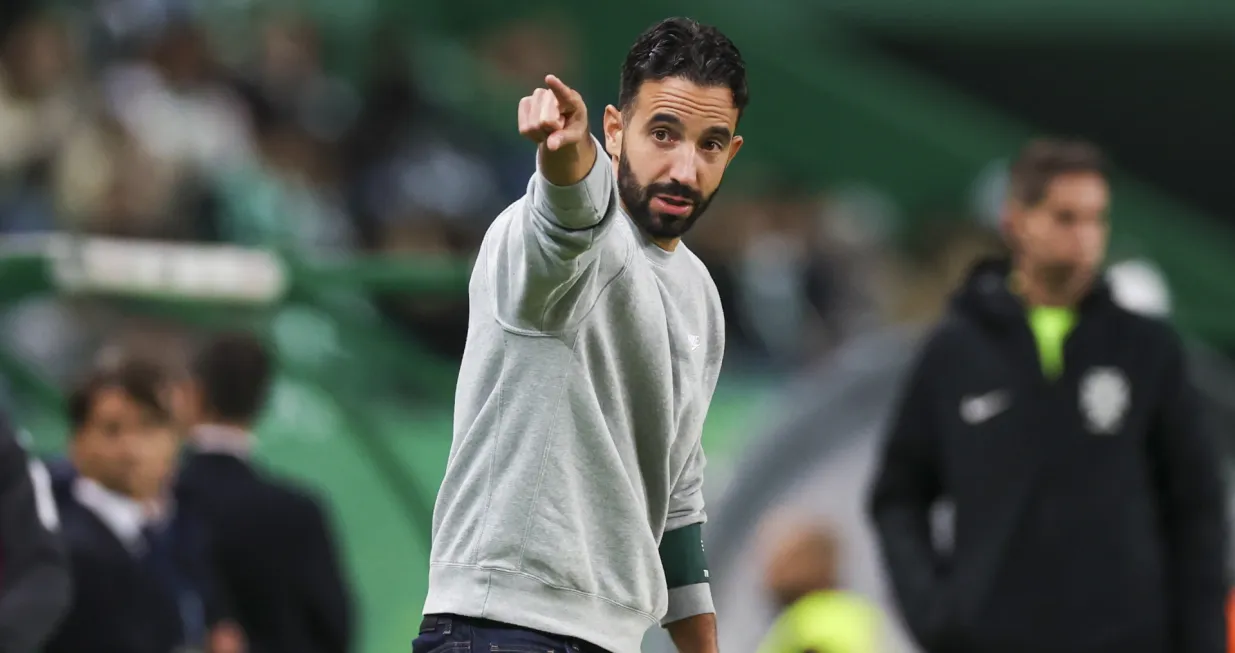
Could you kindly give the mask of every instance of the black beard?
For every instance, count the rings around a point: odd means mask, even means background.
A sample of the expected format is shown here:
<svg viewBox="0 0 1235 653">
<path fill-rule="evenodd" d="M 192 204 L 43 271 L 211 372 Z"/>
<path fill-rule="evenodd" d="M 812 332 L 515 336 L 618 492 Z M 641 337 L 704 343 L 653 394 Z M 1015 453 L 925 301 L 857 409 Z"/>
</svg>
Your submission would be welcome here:
<svg viewBox="0 0 1235 653">
<path fill-rule="evenodd" d="M 617 179 L 619 196 L 630 217 L 650 236 L 655 239 L 668 239 L 679 238 L 691 229 L 696 221 L 705 211 L 715 193 L 706 198 L 697 190 L 677 182 L 658 183 L 647 186 L 641 186 L 632 171 L 624 149 L 619 158 Z M 650 201 L 655 195 L 671 195 L 689 200 L 694 208 L 689 215 L 683 217 L 651 212 Z"/>
</svg>

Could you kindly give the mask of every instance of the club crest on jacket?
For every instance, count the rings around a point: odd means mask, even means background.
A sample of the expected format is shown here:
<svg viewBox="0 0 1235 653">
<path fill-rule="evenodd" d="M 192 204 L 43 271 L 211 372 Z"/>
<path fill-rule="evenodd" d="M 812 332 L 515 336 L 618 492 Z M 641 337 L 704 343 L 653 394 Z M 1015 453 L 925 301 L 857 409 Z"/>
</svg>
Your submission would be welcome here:
<svg viewBox="0 0 1235 653">
<path fill-rule="evenodd" d="M 1113 367 L 1093 367 L 1083 376 L 1080 385 L 1080 408 L 1088 429 L 1095 434 L 1112 435 L 1120 430 L 1130 403 L 1130 387 L 1127 377 L 1120 369 Z"/>
</svg>

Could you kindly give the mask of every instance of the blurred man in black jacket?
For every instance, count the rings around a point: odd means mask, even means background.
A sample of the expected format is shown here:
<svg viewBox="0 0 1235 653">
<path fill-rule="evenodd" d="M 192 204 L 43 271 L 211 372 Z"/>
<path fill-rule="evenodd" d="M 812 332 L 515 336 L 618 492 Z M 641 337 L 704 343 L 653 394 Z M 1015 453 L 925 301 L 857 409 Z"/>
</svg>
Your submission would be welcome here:
<svg viewBox="0 0 1235 653">
<path fill-rule="evenodd" d="M 1005 225 L 1012 260 L 981 263 L 955 297 L 950 311 L 927 340 L 896 415 L 872 493 L 872 510 L 887 567 L 905 619 L 922 646 L 933 653 L 1219 653 L 1224 650 L 1225 546 L 1223 491 L 1215 448 L 1201 428 L 1198 401 L 1188 380 L 1181 341 L 1169 325 L 1116 306 L 1099 272 L 1107 241 L 1108 188 L 1096 149 L 1080 142 L 1038 141 L 1028 147 L 1012 169 Z M 929 513 L 940 498 L 954 505 L 953 546 L 944 554 L 932 544 Z"/>
<path fill-rule="evenodd" d="M 346 653 L 351 647 L 351 604 L 331 530 L 320 502 L 304 491 L 268 477 L 249 461 L 253 443 L 252 429 L 265 405 L 274 372 L 263 343 L 246 335 L 224 335 L 210 342 L 197 357 L 194 369 L 201 409 L 199 424 L 189 436 L 189 455 L 178 484 L 181 495 L 204 507 L 211 527 L 224 587 L 248 640 L 251 653 Z"/>
<path fill-rule="evenodd" d="M 163 653 L 204 647 L 209 629 L 221 618 L 220 602 L 213 582 L 208 532 L 191 505 L 174 501 L 169 492 L 179 443 L 165 399 L 163 376 L 156 366 L 132 362 L 94 373 L 69 396 L 69 417 L 73 429 L 69 455 L 77 474 L 62 484 L 57 495 L 77 590 L 68 616 L 48 646 L 47 653 Z"/>
<path fill-rule="evenodd" d="M 37 461 L 30 460 L 5 416 L 0 415 L 0 651 L 7 653 L 36 653 L 68 608 L 70 597 L 70 573 L 59 535 L 60 522 L 46 469 Z"/>
</svg>

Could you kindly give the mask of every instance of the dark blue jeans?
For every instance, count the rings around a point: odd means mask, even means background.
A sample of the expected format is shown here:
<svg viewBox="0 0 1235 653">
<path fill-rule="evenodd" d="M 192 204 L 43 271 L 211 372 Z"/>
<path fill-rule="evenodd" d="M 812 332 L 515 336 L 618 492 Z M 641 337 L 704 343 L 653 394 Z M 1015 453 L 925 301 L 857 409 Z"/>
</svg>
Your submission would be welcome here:
<svg viewBox="0 0 1235 653">
<path fill-rule="evenodd" d="M 424 617 L 419 633 L 412 646 L 412 653 L 607 653 L 598 647 L 575 639 L 553 635 L 493 621 L 450 615 L 432 615 Z"/>
</svg>

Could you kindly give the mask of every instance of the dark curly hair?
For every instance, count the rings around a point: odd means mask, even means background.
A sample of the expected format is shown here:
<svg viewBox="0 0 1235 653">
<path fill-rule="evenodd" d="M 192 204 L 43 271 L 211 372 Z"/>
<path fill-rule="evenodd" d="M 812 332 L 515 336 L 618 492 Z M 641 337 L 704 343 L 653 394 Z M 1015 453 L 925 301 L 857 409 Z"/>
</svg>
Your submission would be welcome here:
<svg viewBox="0 0 1235 653">
<path fill-rule="evenodd" d="M 693 19 L 677 17 L 664 20 L 643 32 L 630 49 L 622 66 L 618 106 L 624 113 L 631 107 L 643 83 L 678 77 L 702 86 L 727 87 L 732 93 L 734 105 L 741 115 L 749 101 L 745 64 L 739 51 L 732 41 L 715 27 L 701 24 Z"/>
</svg>

